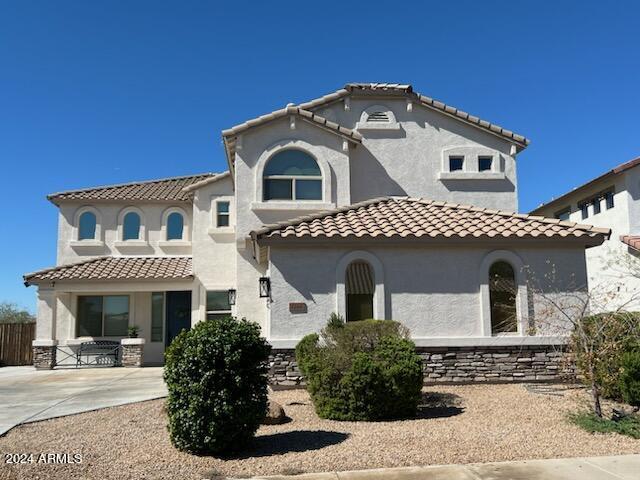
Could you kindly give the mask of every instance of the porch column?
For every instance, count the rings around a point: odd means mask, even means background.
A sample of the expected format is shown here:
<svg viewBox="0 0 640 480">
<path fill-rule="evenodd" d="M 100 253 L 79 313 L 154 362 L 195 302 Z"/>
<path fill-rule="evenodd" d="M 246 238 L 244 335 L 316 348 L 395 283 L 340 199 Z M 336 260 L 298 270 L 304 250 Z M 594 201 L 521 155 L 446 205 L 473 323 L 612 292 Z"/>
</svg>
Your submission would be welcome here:
<svg viewBox="0 0 640 480">
<path fill-rule="evenodd" d="M 57 296 L 53 287 L 46 287 L 38 286 L 36 330 L 36 339 L 32 342 L 34 367 L 37 369 L 52 369 L 56 363 L 56 347 L 58 342 L 55 339 L 55 333 L 57 309 Z"/>
</svg>

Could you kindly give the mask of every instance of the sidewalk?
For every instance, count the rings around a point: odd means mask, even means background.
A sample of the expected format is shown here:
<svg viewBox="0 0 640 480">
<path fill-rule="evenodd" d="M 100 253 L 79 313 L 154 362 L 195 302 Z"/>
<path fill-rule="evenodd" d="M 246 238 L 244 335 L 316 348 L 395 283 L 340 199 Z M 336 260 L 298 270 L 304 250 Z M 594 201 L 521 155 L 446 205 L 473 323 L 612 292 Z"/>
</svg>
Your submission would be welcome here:
<svg viewBox="0 0 640 480">
<path fill-rule="evenodd" d="M 576 458 L 523 461 L 479 464 L 416 467 L 308 474 L 296 476 L 278 476 L 254 477 L 258 479 L 281 480 L 420 480 L 613 480 L 637 480 L 640 476 L 640 455 L 626 455 L 620 456 Z"/>
</svg>

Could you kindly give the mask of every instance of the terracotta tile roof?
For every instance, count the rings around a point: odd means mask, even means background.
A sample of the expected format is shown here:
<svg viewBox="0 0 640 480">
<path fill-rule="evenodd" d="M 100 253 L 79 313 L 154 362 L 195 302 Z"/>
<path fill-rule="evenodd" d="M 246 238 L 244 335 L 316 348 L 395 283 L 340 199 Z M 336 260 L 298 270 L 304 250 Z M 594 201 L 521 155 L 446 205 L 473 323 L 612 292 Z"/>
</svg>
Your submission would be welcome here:
<svg viewBox="0 0 640 480">
<path fill-rule="evenodd" d="M 348 83 L 344 88 L 325 96 L 300 104 L 299 107 L 309 110 L 321 107 L 353 94 L 378 94 L 382 93 L 392 95 L 409 96 L 425 107 L 437 110 L 477 127 L 482 128 L 516 143 L 522 149 L 529 145 L 530 140 L 523 136 L 463 111 L 427 96 L 414 92 L 412 86 L 408 84 L 386 83 Z"/>
<path fill-rule="evenodd" d="M 103 256 L 75 263 L 42 270 L 24 275 L 25 285 L 44 282 L 86 280 L 143 280 L 188 279 L 193 277 L 191 257 L 115 257 Z"/>
<path fill-rule="evenodd" d="M 438 239 L 461 238 L 506 238 L 517 239 L 582 238 L 590 244 L 599 244 L 610 235 L 610 230 L 560 220 L 442 202 L 403 197 L 388 197 L 372 200 L 333 210 L 319 213 L 264 227 L 251 233 L 252 237 L 260 243 L 276 239 L 319 238 L 413 238 Z"/>
<path fill-rule="evenodd" d="M 209 178 L 214 178 L 219 174 L 211 173 L 203 173 L 194 175 L 175 177 L 153 180 L 110 185 L 60 192 L 52 194 L 46 197 L 57 205 L 60 201 L 73 200 L 110 201 L 177 201 L 182 202 L 191 200 L 188 192 L 184 191 L 185 187 Z"/>
<path fill-rule="evenodd" d="M 346 137 L 353 141 L 360 142 L 362 138 L 358 132 L 329 121 L 311 111 L 315 109 L 343 99 L 354 94 L 363 95 L 392 95 L 407 96 L 427 108 L 435 110 L 514 142 L 520 150 L 526 148 L 531 141 L 527 138 L 497 125 L 469 114 L 463 111 L 427 96 L 414 92 L 412 86 L 408 84 L 386 83 L 348 83 L 341 89 L 313 100 L 296 105 L 290 104 L 284 108 L 245 122 L 222 132 L 229 167 L 232 172 L 234 167 L 237 135 L 251 128 L 290 114 L 297 114 Z"/>
<path fill-rule="evenodd" d="M 640 165 L 640 157 L 626 162 L 615 167 L 601 175 L 585 183 L 558 197 L 536 207 L 531 213 L 534 214 L 546 209 L 552 205 L 556 205 L 560 203 L 566 202 L 568 197 L 575 193 L 615 176 L 639 165 Z"/>
<path fill-rule="evenodd" d="M 640 236 L 625 235 L 621 235 L 620 237 L 620 241 L 621 241 L 627 245 L 635 250 L 636 250 L 640 251 Z"/>
</svg>

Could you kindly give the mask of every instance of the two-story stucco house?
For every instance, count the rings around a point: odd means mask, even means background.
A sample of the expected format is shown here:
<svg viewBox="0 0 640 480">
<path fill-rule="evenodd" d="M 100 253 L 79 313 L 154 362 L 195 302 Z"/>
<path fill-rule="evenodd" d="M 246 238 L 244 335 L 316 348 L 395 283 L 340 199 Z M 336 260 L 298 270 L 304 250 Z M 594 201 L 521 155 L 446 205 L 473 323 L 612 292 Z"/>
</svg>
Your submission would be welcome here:
<svg viewBox="0 0 640 480">
<path fill-rule="evenodd" d="M 25 282 L 38 286 L 37 363 L 49 367 L 56 362 L 52 352 L 70 351 L 83 340 L 126 337 L 126 325 L 140 325 L 144 364 L 162 363 L 164 348 L 182 328 L 229 313 L 257 322 L 274 349 L 274 374 L 282 383 L 298 381 L 289 361 L 293 347 L 304 335 L 322 328 L 333 311 L 350 321 L 366 318 L 393 319 L 407 324 L 429 363 L 428 374 L 432 380 L 545 379 L 556 372 L 551 347 L 565 340 L 533 332 L 538 297 L 528 290 L 528 274 L 545 272 L 552 263 L 558 273 L 553 291 L 566 292 L 586 288 L 585 248 L 600 245 L 609 234 L 608 229 L 513 213 L 517 211 L 517 155 L 529 145 L 526 138 L 413 91 L 409 84 L 349 84 L 334 93 L 264 115 L 222 132 L 229 172 L 84 189 L 53 194 L 49 198 L 60 209 L 57 267 L 25 275 Z M 513 368 L 500 368 L 492 359 L 513 358 Z M 460 358 L 471 358 L 476 365 L 460 365 Z"/>
<path fill-rule="evenodd" d="M 576 222 L 583 222 L 612 229 L 612 237 L 600 246 L 590 249 L 586 253 L 588 277 L 593 299 L 592 310 L 608 310 L 619 308 L 630 310 L 640 310 L 640 282 L 637 258 L 640 254 L 640 157 L 620 165 L 576 188 L 538 207 L 531 213 Z"/>
</svg>

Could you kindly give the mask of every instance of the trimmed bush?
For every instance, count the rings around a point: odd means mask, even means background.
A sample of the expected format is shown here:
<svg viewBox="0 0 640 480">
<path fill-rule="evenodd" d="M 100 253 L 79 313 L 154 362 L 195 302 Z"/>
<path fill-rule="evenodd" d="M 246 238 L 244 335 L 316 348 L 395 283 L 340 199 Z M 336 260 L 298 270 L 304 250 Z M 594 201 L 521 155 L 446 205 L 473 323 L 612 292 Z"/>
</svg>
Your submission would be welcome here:
<svg viewBox="0 0 640 480">
<path fill-rule="evenodd" d="M 341 420 L 378 420 L 414 417 L 420 400 L 423 380 L 421 359 L 415 350 L 415 345 L 408 338 L 408 330 L 397 322 L 376 320 L 344 323 L 333 319 L 322 332 L 322 345 L 317 334 L 308 335 L 297 345 L 296 354 L 298 364 L 304 376 L 317 413 L 322 418 Z"/>
<path fill-rule="evenodd" d="M 267 407 L 267 363 L 270 347 L 260 335 L 260 329 L 257 324 L 229 317 L 224 319 L 198 322 L 191 330 L 180 333 L 168 348 L 165 354 L 164 378 L 169 392 L 167 403 L 170 438 L 175 448 L 192 453 L 203 454 L 225 454 L 240 450 L 250 442 L 264 417 Z"/>
<path fill-rule="evenodd" d="M 640 350 L 623 353 L 621 364 L 622 365 L 620 377 L 620 388 L 624 402 L 635 407 L 640 407 Z"/>
<path fill-rule="evenodd" d="M 595 357 L 595 378 L 603 397 L 620 401 L 622 400 L 621 381 L 620 376 L 622 372 L 622 358 L 625 353 L 640 349 L 640 312 L 609 312 L 588 316 L 583 319 L 584 324 L 581 333 L 588 336 L 594 352 L 606 352 Z M 588 374 L 585 357 L 586 353 L 581 348 L 572 348 L 576 355 L 576 364 L 580 372 L 584 375 Z M 575 345 L 579 342 L 575 332 L 572 341 Z"/>
</svg>

